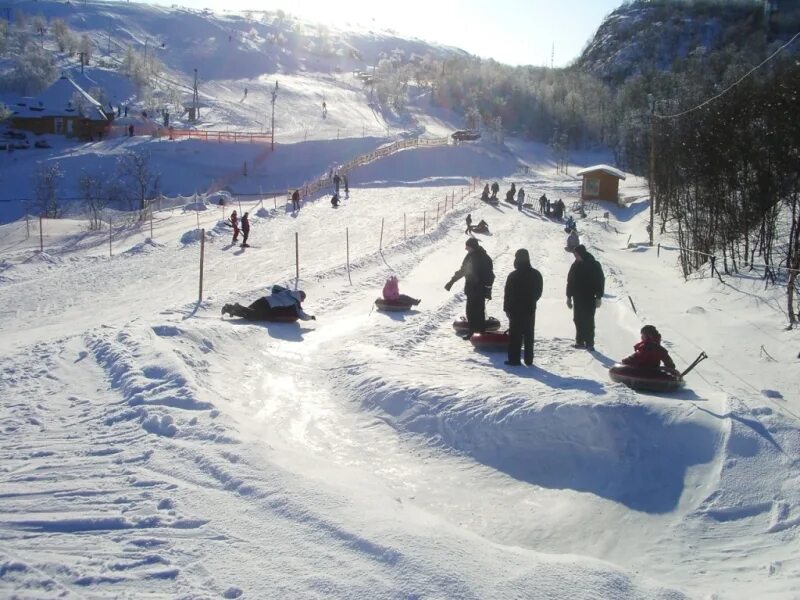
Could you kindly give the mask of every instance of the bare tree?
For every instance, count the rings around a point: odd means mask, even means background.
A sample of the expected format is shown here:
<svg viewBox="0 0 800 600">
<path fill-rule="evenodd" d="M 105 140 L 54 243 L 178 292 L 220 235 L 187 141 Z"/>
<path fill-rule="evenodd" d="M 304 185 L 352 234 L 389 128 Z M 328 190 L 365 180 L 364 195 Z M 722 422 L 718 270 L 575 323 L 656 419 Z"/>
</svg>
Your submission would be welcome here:
<svg viewBox="0 0 800 600">
<path fill-rule="evenodd" d="M 87 172 L 83 172 L 79 177 L 78 182 L 78 186 L 84 199 L 85 204 L 90 214 L 90 229 L 101 229 L 101 215 L 108 202 L 108 195 L 105 193 L 103 181 L 99 174 Z"/>
<path fill-rule="evenodd" d="M 39 162 L 36 167 L 34 187 L 35 187 L 35 207 L 42 216 L 53 218 L 57 218 L 60 214 L 60 205 L 57 193 L 59 183 L 63 175 L 59 162 Z"/>
<path fill-rule="evenodd" d="M 147 199 L 157 194 L 159 189 L 160 173 L 154 172 L 150 164 L 150 153 L 142 151 L 127 153 L 118 159 L 118 169 L 121 176 L 130 186 L 134 192 L 130 197 L 136 201 L 138 210 L 142 211 L 142 218 L 144 218 L 144 212 L 148 205 Z"/>
</svg>

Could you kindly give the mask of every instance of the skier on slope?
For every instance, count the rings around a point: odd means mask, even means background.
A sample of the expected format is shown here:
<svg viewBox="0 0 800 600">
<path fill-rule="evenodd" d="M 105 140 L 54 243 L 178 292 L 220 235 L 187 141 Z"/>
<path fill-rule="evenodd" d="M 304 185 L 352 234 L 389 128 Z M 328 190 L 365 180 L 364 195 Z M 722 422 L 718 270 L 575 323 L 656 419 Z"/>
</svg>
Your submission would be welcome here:
<svg viewBox="0 0 800 600">
<path fill-rule="evenodd" d="M 227 314 L 233 317 L 240 317 L 250 321 L 259 321 L 270 320 L 277 316 L 286 316 L 287 313 L 302 320 L 316 320 L 315 316 L 309 315 L 303 311 L 301 303 L 305 300 L 306 296 L 305 292 L 300 290 L 293 291 L 278 285 L 273 285 L 270 289 L 271 293 L 258 299 L 246 307 L 239 304 L 225 304 L 220 311 L 223 315 Z"/>
</svg>

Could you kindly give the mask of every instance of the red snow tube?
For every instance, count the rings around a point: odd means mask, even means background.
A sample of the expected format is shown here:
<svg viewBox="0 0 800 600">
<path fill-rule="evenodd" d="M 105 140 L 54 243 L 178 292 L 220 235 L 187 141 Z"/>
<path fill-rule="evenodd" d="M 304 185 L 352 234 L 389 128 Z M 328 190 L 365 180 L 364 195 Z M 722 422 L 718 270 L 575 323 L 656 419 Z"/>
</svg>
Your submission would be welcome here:
<svg viewBox="0 0 800 600">
<path fill-rule="evenodd" d="M 463 334 L 468 331 L 468 321 L 463 317 L 461 317 L 453 322 L 453 327 L 457 333 Z M 485 327 L 486 331 L 495 331 L 500 328 L 501 325 L 498 319 L 492 317 L 488 317 L 485 322 Z"/>
<path fill-rule="evenodd" d="M 399 301 L 387 300 L 383 298 L 379 298 L 375 300 L 375 304 L 379 310 L 392 312 L 395 311 L 406 311 L 411 309 L 413 305 L 409 303 Z"/>
<path fill-rule="evenodd" d="M 269 314 L 265 320 L 272 322 L 294 322 L 298 320 L 298 317 L 294 308 L 290 306 L 288 307 L 276 307 L 271 309 Z"/>
<path fill-rule="evenodd" d="M 471 336 L 470 341 L 476 349 L 494 352 L 507 351 L 509 337 L 508 332 L 485 332 L 483 333 L 476 333 Z"/>
<path fill-rule="evenodd" d="M 616 364 L 608 370 L 610 378 L 615 382 L 622 383 L 635 390 L 659 392 L 668 392 L 677 390 L 685 386 L 685 381 L 679 372 L 663 367 L 647 369 L 623 364 Z"/>
</svg>

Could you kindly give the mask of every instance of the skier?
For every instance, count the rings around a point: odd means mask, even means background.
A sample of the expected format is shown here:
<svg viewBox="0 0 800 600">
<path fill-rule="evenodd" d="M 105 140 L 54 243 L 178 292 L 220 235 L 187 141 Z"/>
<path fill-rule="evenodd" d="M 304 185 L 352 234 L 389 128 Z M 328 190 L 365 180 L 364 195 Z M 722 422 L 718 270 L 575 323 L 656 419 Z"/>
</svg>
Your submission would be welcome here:
<svg viewBox="0 0 800 600">
<path fill-rule="evenodd" d="M 655 326 L 649 325 L 645 325 L 640 329 L 641 337 L 641 341 L 634 346 L 635 352 L 621 361 L 624 364 L 631 366 L 647 369 L 657 369 L 663 361 L 664 366 L 670 369 L 675 369 L 675 365 L 667 350 L 661 346 L 661 336 Z"/>
<path fill-rule="evenodd" d="M 508 358 L 504 364 L 511 366 L 520 366 L 521 348 L 524 344 L 524 363 L 529 366 L 533 364 L 534 350 L 534 335 L 536 308 L 537 302 L 542 295 L 543 283 L 541 273 L 530 265 L 529 252 L 525 249 L 520 249 L 515 253 L 514 270 L 507 278 L 504 297 L 504 310 L 509 320 L 509 331 Z"/>
<path fill-rule="evenodd" d="M 417 305 L 422 301 L 407 295 L 399 293 L 399 283 L 396 276 L 392 275 L 387 280 L 383 288 L 383 298 L 388 301 L 399 302 L 411 305 Z"/>
<path fill-rule="evenodd" d="M 575 348 L 585 348 L 594 352 L 595 330 L 595 311 L 601 304 L 601 299 L 604 293 L 604 285 L 605 281 L 602 267 L 583 245 L 578 245 L 574 252 L 575 260 L 571 266 L 568 274 L 566 287 L 567 307 L 573 310 L 573 318 L 576 330 Z"/>
<path fill-rule="evenodd" d="M 472 229 L 472 219 L 471 214 L 468 214 L 466 218 L 466 227 L 465 234 L 467 234 L 471 233 Z"/>
<path fill-rule="evenodd" d="M 238 239 L 239 233 L 239 224 L 237 212 L 235 209 L 231 214 L 230 219 L 230 223 L 233 229 L 232 245 L 236 243 Z"/>
<path fill-rule="evenodd" d="M 339 202 L 339 197 L 337 193 L 334 193 L 331 198 L 331 204 L 333 208 L 337 208 L 339 206 L 340 200 Z"/>
<path fill-rule="evenodd" d="M 316 320 L 315 316 L 309 315 L 303 311 L 301 303 L 306 297 L 305 291 L 293 291 L 278 285 L 273 285 L 270 290 L 270 294 L 260 298 L 245 308 L 237 303 L 224 305 L 221 311 L 222 315 L 228 314 L 233 317 L 240 317 L 250 321 L 263 321 L 279 315 L 285 315 L 288 309 L 291 314 L 302 320 Z"/>
<path fill-rule="evenodd" d="M 499 185 L 496 181 L 492 183 L 491 189 L 492 193 L 491 198 L 496 198 L 498 193 L 499 193 L 500 187 Z"/>
<path fill-rule="evenodd" d="M 249 217 L 249 213 L 245 212 L 241 219 L 241 229 L 243 237 L 241 245 L 242 248 L 249 247 L 247 241 L 249 236 L 250 228 Z"/>
<path fill-rule="evenodd" d="M 293 193 L 291 197 L 293 211 L 299 211 L 300 205 L 300 197 L 299 190 L 296 189 Z"/>
<path fill-rule="evenodd" d="M 461 267 L 444 286 L 447 291 L 451 289 L 453 284 L 464 276 L 465 282 L 464 292 L 467 298 L 466 314 L 468 323 L 468 331 L 462 339 L 469 340 L 474 332 L 485 332 L 485 301 L 491 299 L 491 291 L 495 276 L 493 270 L 492 260 L 480 245 L 477 239 L 472 237 L 466 240 L 466 248 L 467 254 L 463 259 Z"/>
<path fill-rule="evenodd" d="M 335 188 L 335 192 L 337 196 L 339 193 L 341 178 L 337 171 L 337 173 L 333 176 L 333 181 Z"/>
<path fill-rule="evenodd" d="M 523 207 L 525 195 L 524 189 L 522 188 L 521 187 L 517 193 L 517 207 L 519 211 L 521 211 Z"/>
</svg>

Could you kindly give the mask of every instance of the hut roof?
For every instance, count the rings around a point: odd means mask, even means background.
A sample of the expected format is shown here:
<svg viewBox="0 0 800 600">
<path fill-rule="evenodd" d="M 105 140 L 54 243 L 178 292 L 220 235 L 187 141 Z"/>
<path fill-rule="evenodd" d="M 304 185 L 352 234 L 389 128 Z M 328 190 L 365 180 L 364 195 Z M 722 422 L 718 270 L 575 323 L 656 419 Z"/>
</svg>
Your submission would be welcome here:
<svg viewBox="0 0 800 600">
<path fill-rule="evenodd" d="M 594 172 L 601 171 L 618 178 L 618 179 L 625 180 L 626 178 L 625 174 L 620 170 L 605 164 L 599 164 L 579 170 L 576 173 L 577 176 L 581 176 L 585 174 Z"/>
</svg>

